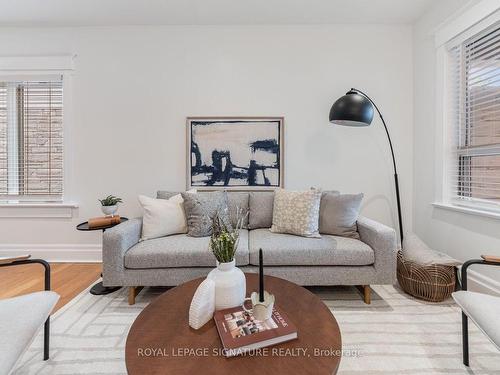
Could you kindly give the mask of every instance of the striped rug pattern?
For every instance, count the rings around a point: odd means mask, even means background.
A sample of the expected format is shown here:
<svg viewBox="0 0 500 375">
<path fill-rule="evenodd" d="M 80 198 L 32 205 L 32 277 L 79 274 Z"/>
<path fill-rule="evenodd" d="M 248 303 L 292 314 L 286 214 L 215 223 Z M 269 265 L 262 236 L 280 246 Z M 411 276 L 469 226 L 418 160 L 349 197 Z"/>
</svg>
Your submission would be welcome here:
<svg viewBox="0 0 500 375">
<path fill-rule="evenodd" d="M 467 370 L 461 363 L 461 338 L 460 311 L 452 300 L 437 304 L 421 302 L 403 293 L 399 288 L 390 286 L 375 286 L 371 305 L 364 304 L 355 288 L 347 287 L 326 287 L 310 288 L 330 309 L 335 316 L 341 329 L 344 353 L 338 374 L 353 375 L 482 374 L 500 374 L 500 353 L 477 328 L 471 324 L 470 340 L 471 346 L 471 367 Z M 37 337 L 22 359 L 15 375 L 38 374 L 126 374 L 124 359 L 124 347 L 128 331 L 135 318 L 148 303 L 165 290 L 154 288 L 147 288 L 140 293 L 135 306 L 129 306 L 125 289 L 106 296 L 92 296 L 86 290 L 56 313 L 52 319 L 52 335 L 51 360 L 42 362 L 42 335 Z"/>
</svg>

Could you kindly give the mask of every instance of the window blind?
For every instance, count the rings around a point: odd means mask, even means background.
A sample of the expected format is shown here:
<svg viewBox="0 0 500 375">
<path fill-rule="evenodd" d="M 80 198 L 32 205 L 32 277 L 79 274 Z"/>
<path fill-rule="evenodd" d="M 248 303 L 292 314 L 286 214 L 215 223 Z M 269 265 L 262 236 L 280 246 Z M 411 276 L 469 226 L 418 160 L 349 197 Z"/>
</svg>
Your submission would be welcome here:
<svg viewBox="0 0 500 375">
<path fill-rule="evenodd" d="M 0 196 L 9 197 L 40 197 L 44 196 L 49 199 L 62 197 L 63 189 L 63 88 L 61 79 L 52 81 L 0 81 Z"/>
<path fill-rule="evenodd" d="M 453 153 L 450 171 L 451 191 L 452 198 L 461 203 L 500 209 L 500 23 L 453 47 L 449 51 L 451 65 L 449 81 L 452 99 L 449 108 L 451 109 L 450 118 L 455 129 L 453 143 Z"/>
<path fill-rule="evenodd" d="M 0 194 L 6 194 L 8 191 L 8 172 L 7 149 L 7 88 L 5 84 L 0 84 Z"/>
</svg>

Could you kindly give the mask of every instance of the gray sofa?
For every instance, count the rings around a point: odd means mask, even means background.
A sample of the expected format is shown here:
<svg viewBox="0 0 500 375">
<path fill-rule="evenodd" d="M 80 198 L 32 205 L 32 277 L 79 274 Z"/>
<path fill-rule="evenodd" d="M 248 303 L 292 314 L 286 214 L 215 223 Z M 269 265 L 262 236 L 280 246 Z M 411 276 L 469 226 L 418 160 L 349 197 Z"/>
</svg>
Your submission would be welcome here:
<svg viewBox="0 0 500 375">
<path fill-rule="evenodd" d="M 360 240 L 323 234 L 320 239 L 273 233 L 269 231 L 272 220 L 273 192 L 228 192 L 228 204 L 232 220 L 237 209 L 249 210 L 248 220 L 241 232 L 239 245 L 235 256 L 237 265 L 245 272 L 257 272 L 259 248 L 263 248 L 266 274 L 283 278 L 304 286 L 323 285 L 354 285 L 362 287 L 365 302 L 370 303 L 370 284 L 394 284 L 396 272 L 396 235 L 393 229 L 367 218 L 361 217 L 357 221 Z M 103 285 L 108 286 L 129 286 L 129 303 L 133 304 L 140 287 L 145 286 L 174 286 L 192 279 L 205 276 L 215 265 L 215 259 L 209 250 L 209 237 L 196 238 L 182 234 L 141 241 L 142 218 L 135 218 L 105 231 L 103 238 Z M 176 193 L 159 191 L 158 198 L 167 198 Z"/>
</svg>

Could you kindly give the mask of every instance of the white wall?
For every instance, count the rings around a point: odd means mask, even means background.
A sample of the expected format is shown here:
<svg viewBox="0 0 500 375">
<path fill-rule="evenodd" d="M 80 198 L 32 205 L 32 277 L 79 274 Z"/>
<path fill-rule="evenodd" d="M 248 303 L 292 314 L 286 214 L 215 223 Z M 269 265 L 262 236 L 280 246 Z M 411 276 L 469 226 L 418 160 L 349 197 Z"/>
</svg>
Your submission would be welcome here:
<svg viewBox="0 0 500 375">
<path fill-rule="evenodd" d="M 71 95 L 74 106 L 74 118 L 65 120 L 71 128 L 73 147 L 65 151 L 73 157 L 72 173 L 74 177 L 67 196 L 81 205 L 72 219 L 0 219 L 1 249 L 17 244 L 58 246 L 61 250 L 100 244 L 100 234 L 76 232 L 75 224 L 100 213 L 97 198 L 111 193 L 124 197 L 125 203 L 120 209 L 121 215 L 132 216 L 141 214 L 135 197 L 139 194 L 154 195 L 157 188 L 179 190 L 185 188 L 185 116 L 232 115 L 273 115 L 285 117 L 285 183 L 287 188 L 302 189 L 312 186 L 339 189 L 344 192 L 365 192 L 363 214 L 395 227 L 396 223 L 391 161 L 387 141 L 378 118 L 371 127 L 361 129 L 333 126 L 328 123 L 328 112 L 333 101 L 352 87 L 358 87 L 372 96 L 382 110 L 391 132 L 399 166 L 406 227 L 412 227 L 413 147 L 413 99 L 412 30 L 410 26 L 339 25 L 335 26 L 187 27 L 150 27 L 2 29 L 0 33 L 0 54 L 4 56 L 77 54 Z"/>
<path fill-rule="evenodd" d="M 443 251 L 460 260 L 466 260 L 478 257 L 482 254 L 500 254 L 500 223 L 498 219 L 484 217 L 437 208 L 431 205 L 435 198 L 435 190 L 438 183 L 435 176 L 435 162 L 440 159 L 436 152 L 435 135 L 436 87 L 436 51 L 434 41 L 434 32 L 437 26 L 447 19 L 463 12 L 475 3 L 464 0 L 444 0 L 436 3 L 433 9 L 417 22 L 414 28 L 414 54 L 415 58 L 414 75 L 415 82 L 414 121 L 414 147 L 415 151 L 414 176 L 414 227 L 417 234 L 432 247 Z M 474 267 L 473 269 L 500 281 L 500 269 Z"/>
</svg>

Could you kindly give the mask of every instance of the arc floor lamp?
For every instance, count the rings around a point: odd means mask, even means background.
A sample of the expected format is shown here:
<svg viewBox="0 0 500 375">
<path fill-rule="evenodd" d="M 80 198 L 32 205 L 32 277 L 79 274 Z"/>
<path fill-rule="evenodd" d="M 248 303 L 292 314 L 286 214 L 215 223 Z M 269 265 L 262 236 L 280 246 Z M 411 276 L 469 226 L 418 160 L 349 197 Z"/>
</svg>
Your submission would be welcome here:
<svg viewBox="0 0 500 375">
<path fill-rule="evenodd" d="M 402 221 L 400 196 L 397 169 L 393 147 L 389 132 L 384 119 L 379 109 L 371 98 L 366 94 L 360 90 L 352 88 L 347 93 L 336 101 L 332 106 L 329 115 L 329 121 L 334 124 L 343 126 L 362 127 L 369 126 L 374 118 L 374 107 L 379 115 L 384 127 L 388 139 L 393 162 L 395 190 L 397 202 L 397 207 L 400 239 L 403 244 L 403 225 Z"/>
</svg>

